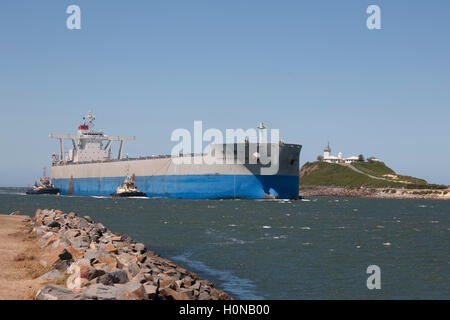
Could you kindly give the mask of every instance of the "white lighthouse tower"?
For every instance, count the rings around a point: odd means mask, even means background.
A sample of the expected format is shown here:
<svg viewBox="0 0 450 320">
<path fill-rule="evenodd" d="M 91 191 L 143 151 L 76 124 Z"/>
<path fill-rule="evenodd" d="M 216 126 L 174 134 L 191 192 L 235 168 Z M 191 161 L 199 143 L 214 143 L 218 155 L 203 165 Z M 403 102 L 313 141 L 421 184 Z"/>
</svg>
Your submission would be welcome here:
<svg viewBox="0 0 450 320">
<path fill-rule="evenodd" d="M 326 148 L 324 149 L 324 153 L 323 155 L 324 159 L 329 158 L 330 158 L 331 154 L 331 149 L 328 141 L 328 144 Z"/>
</svg>

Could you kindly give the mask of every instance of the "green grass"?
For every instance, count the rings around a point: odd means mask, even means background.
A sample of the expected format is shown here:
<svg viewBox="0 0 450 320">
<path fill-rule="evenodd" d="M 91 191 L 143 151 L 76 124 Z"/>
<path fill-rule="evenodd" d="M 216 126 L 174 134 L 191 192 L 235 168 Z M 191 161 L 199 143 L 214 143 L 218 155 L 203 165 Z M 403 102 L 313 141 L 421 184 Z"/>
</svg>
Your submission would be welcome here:
<svg viewBox="0 0 450 320">
<path fill-rule="evenodd" d="M 371 178 L 364 174 L 359 173 L 349 168 L 342 165 L 323 162 L 315 162 L 311 163 L 307 162 L 301 169 L 300 174 L 300 185 L 305 186 L 336 186 L 349 188 L 362 186 L 385 187 L 393 187 L 397 188 L 402 187 L 408 189 L 426 189 L 445 190 L 449 187 L 445 185 L 428 184 L 425 180 L 408 176 L 398 175 L 382 162 L 368 162 L 354 163 L 353 166 L 361 171 L 373 176 L 387 178 L 383 175 L 388 174 L 397 175 L 399 180 L 408 182 L 409 183 L 399 182 L 392 180 L 388 181 L 375 179 Z"/>
<path fill-rule="evenodd" d="M 382 177 L 387 174 L 389 174 L 396 175 L 395 171 L 388 167 L 382 162 L 371 161 L 369 162 L 356 162 L 352 164 L 353 166 L 363 172 L 364 172 L 373 176 Z"/>
<path fill-rule="evenodd" d="M 426 180 L 413 177 L 409 176 L 400 175 L 396 174 L 394 170 L 393 170 L 387 166 L 382 162 L 370 161 L 368 162 L 358 162 L 351 164 L 356 168 L 362 171 L 373 176 L 385 178 L 390 179 L 394 181 L 391 177 L 387 177 L 384 175 L 396 175 L 400 181 L 404 181 L 416 185 L 428 185 Z"/>
<path fill-rule="evenodd" d="M 324 162 L 316 162 L 312 163 L 307 163 L 303 166 L 300 181 L 300 185 L 329 186 L 358 187 L 360 186 L 389 187 L 401 187 L 403 184 L 395 182 L 374 179 L 339 164 L 331 164 Z"/>
</svg>

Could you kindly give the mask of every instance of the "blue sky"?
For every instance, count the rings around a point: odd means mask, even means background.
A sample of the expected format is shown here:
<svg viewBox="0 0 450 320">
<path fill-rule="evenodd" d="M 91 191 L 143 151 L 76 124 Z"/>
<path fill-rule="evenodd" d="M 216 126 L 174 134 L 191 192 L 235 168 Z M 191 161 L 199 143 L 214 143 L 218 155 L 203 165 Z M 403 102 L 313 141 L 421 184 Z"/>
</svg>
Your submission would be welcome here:
<svg viewBox="0 0 450 320">
<path fill-rule="evenodd" d="M 430 182 L 450 184 L 449 160 L 450 156 L 450 1 L 386 1 L 376 0 L 316 1 L 282 0 L 98 1 L 72 0 L 36 1 L 8 0 L 0 3 L 0 186 L 25 186 L 33 183 L 45 165 L 50 166 L 50 155 L 57 150 L 57 141 L 48 138 L 49 133 L 74 133 L 83 115 L 90 109 L 97 117 L 96 126 L 111 135 L 135 135 L 138 139 L 125 147 L 130 156 L 169 153 L 174 144 L 169 137 L 175 128 L 193 129 L 193 120 L 203 120 L 205 128 L 251 128 L 263 121 L 271 128 L 279 128 L 284 141 L 303 144 L 301 162 L 314 161 L 329 140 L 334 153 L 374 155 L 383 160 L 399 173 L 424 178 Z M 380 5 L 382 14 L 382 30 L 369 31 L 366 27 L 366 8 L 372 4 Z M 81 6 L 82 30 L 68 30 L 66 8 L 72 4 Z"/>
</svg>

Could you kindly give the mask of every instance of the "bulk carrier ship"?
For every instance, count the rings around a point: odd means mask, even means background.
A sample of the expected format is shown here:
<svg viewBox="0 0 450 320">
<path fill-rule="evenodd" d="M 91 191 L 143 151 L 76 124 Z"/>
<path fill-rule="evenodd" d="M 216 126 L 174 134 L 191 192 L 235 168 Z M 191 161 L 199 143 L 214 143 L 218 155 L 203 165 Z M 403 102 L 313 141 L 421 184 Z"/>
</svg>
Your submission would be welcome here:
<svg viewBox="0 0 450 320">
<path fill-rule="evenodd" d="M 272 143 L 249 143 L 246 139 L 243 143 L 225 144 L 212 144 L 207 155 L 210 159 L 228 159 L 222 164 L 197 164 L 196 157 L 205 157 L 205 155 L 189 155 L 193 161 L 189 163 L 180 163 L 186 155 L 175 156 L 167 155 L 133 158 L 123 157 L 124 141 L 135 140 L 135 137 L 109 136 L 93 129 L 94 116 L 89 112 L 80 126 L 76 135 L 49 135 L 59 140 L 60 153 L 52 155 L 52 182 L 63 195 L 85 195 L 108 196 L 116 190 L 126 177 L 132 176 L 137 188 L 149 197 L 196 199 L 231 199 L 235 198 L 258 199 L 270 198 L 291 199 L 299 199 L 299 160 L 301 145 L 278 142 L 278 171 L 274 174 L 266 174 L 264 168 L 268 167 L 258 160 L 260 148 L 267 148 L 269 156 Z M 117 158 L 111 158 L 111 146 L 114 141 L 120 142 Z M 246 162 L 241 163 L 238 159 L 239 150 L 244 150 Z M 64 140 L 70 140 L 73 147 L 66 152 L 64 148 Z M 234 157 L 232 163 L 227 162 L 230 156 Z M 261 123 L 260 130 L 264 129 Z"/>
</svg>

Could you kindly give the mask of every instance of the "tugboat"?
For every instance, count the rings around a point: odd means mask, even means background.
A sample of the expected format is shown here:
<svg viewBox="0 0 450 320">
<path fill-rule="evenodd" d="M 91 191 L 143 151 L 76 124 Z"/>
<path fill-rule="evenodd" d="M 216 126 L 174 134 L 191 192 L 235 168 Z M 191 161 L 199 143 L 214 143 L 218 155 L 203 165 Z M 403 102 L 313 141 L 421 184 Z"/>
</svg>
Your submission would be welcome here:
<svg viewBox="0 0 450 320">
<path fill-rule="evenodd" d="M 128 176 L 127 176 L 123 183 L 120 184 L 116 191 L 116 192 L 111 194 L 112 197 L 146 197 L 146 193 L 138 191 L 134 179 L 132 179 Z"/>
<path fill-rule="evenodd" d="M 35 185 L 31 188 L 26 191 L 26 194 L 32 195 L 49 194 L 60 194 L 60 189 L 55 187 L 52 183 L 50 178 L 46 176 L 46 168 L 44 168 L 43 177 L 40 178 L 40 183 L 35 182 Z"/>
</svg>

